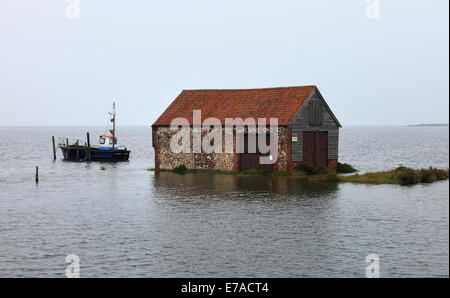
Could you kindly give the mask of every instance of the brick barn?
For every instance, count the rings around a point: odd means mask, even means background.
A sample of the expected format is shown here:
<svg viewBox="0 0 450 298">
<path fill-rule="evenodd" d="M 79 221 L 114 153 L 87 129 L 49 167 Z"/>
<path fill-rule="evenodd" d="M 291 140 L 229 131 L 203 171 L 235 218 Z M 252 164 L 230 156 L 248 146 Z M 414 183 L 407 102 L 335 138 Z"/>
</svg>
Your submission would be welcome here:
<svg viewBox="0 0 450 298">
<path fill-rule="evenodd" d="M 331 168 L 337 166 L 338 156 L 338 145 L 340 124 L 327 104 L 316 86 L 301 86 L 297 87 L 289 87 L 254 89 L 224 90 L 183 90 L 179 95 L 155 122 L 152 126 L 152 142 L 155 153 L 155 169 L 171 169 L 183 164 L 188 168 L 228 170 L 232 171 L 251 169 L 257 169 L 287 171 L 294 169 L 299 163 L 306 163 Z M 170 129 L 171 121 L 176 118 L 184 118 L 188 120 L 192 131 L 193 117 L 193 110 L 201 110 L 202 120 L 211 117 L 217 118 L 224 124 L 226 118 L 252 118 L 257 119 L 266 118 L 268 124 L 271 118 L 278 118 L 278 157 L 274 164 L 268 165 L 258 164 L 260 153 L 248 153 L 246 145 L 244 153 L 236 153 L 236 149 L 231 153 L 203 153 L 173 153 L 170 147 L 170 140 L 177 132 Z M 237 132 L 233 129 L 235 143 Z M 245 142 L 249 141 L 246 133 Z"/>
</svg>

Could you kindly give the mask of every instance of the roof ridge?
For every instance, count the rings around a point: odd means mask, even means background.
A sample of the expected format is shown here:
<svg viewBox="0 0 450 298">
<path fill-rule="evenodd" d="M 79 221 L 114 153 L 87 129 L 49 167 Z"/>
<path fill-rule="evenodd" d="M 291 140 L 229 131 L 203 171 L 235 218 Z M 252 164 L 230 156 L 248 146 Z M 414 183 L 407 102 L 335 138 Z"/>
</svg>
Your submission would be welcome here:
<svg viewBox="0 0 450 298">
<path fill-rule="evenodd" d="M 289 89 L 300 88 L 317 88 L 317 86 L 315 85 L 306 85 L 302 86 L 295 86 L 275 87 L 270 87 L 256 88 L 252 88 L 232 89 L 184 89 L 181 91 L 250 91 L 269 90 Z"/>
</svg>

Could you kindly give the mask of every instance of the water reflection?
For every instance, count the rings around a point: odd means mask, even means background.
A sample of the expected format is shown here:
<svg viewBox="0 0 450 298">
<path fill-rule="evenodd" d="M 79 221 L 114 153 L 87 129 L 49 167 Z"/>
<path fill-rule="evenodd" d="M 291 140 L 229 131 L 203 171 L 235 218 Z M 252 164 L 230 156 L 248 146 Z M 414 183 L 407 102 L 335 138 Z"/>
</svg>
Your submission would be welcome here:
<svg viewBox="0 0 450 298">
<path fill-rule="evenodd" d="M 261 193 L 291 195 L 309 195 L 329 196 L 338 191 L 338 185 L 335 183 L 330 183 L 318 181 L 308 181 L 294 177 L 247 176 L 223 175 L 199 174 L 180 174 L 164 172 L 154 174 L 154 182 L 155 190 L 161 192 L 180 190 L 186 191 L 189 195 L 220 194 L 233 193 L 237 192 L 242 193 L 248 192 L 253 193 Z"/>
</svg>

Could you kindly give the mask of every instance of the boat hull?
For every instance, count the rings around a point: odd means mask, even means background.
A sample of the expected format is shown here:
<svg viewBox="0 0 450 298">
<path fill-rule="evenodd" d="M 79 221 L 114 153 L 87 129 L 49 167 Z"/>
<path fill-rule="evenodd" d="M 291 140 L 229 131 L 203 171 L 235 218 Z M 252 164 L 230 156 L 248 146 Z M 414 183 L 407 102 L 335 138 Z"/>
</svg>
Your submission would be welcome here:
<svg viewBox="0 0 450 298">
<path fill-rule="evenodd" d="M 63 156 L 65 160 L 80 161 L 128 161 L 129 159 L 130 151 L 125 149 L 113 149 L 107 150 L 96 148 L 91 147 L 91 148 L 79 146 L 70 146 L 59 146 L 62 152 Z"/>
</svg>

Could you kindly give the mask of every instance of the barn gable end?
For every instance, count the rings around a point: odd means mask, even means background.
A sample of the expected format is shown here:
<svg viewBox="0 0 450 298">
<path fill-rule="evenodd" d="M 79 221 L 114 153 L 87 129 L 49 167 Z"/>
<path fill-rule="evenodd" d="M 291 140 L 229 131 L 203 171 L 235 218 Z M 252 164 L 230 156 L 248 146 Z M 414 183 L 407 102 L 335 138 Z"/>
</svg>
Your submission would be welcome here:
<svg viewBox="0 0 450 298">
<path fill-rule="evenodd" d="M 303 162 L 304 132 L 313 131 L 327 132 L 327 156 L 329 161 L 338 160 L 338 144 L 340 123 L 336 118 L 320 93 L 316 88 L 310 95 L 291 122 L 292 135 L 297 136 L 297 141 L 292 143 L 292 162 Z"/>
</svg>

